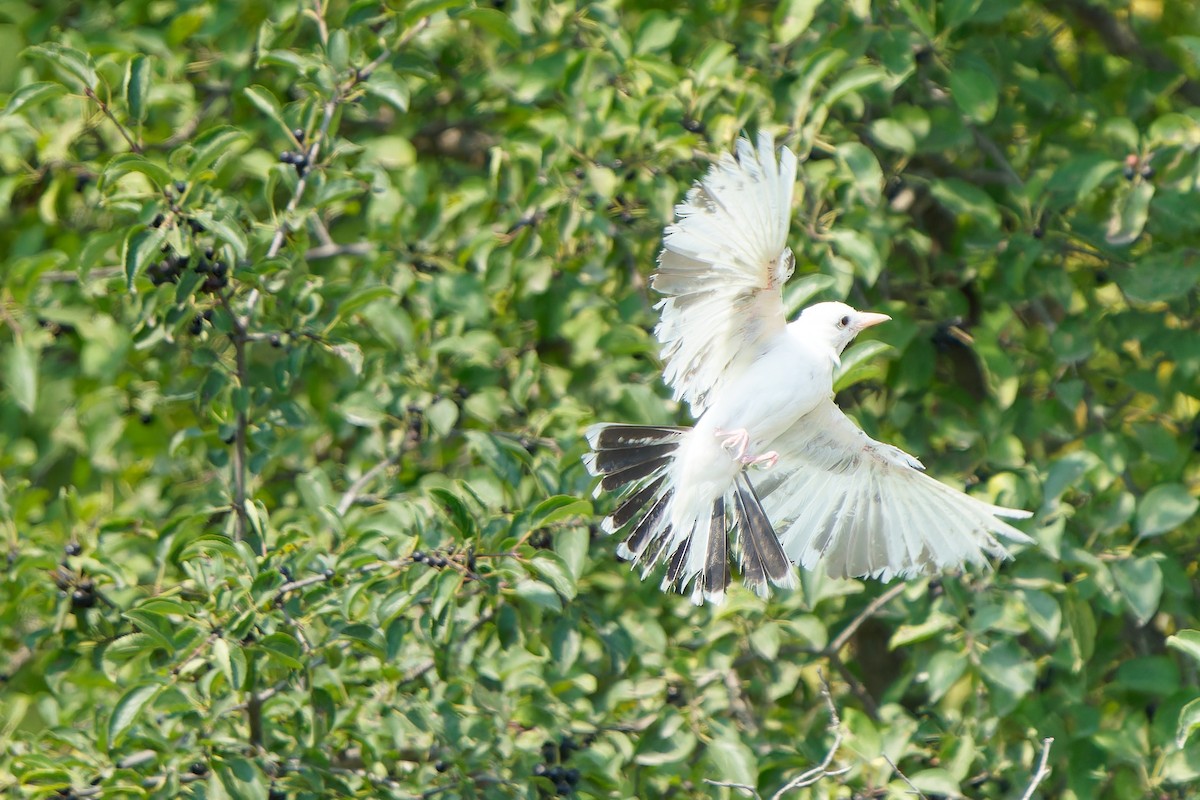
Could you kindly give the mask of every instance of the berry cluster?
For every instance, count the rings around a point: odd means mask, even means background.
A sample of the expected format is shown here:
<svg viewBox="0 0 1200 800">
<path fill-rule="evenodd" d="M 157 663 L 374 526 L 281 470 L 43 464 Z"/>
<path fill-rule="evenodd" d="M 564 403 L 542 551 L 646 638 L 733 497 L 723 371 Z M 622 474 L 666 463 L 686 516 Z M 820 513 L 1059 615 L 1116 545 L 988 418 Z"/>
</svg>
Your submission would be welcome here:
<svg viewBox="0 0 1200 800">
<path fill-rule="evenodd" d="M 1145 179 L 1150 180 L 1154 175 L 1154 168 L 1149 162 L 1149 157 L 1144 159 L 1131 152 L 1126 158 L 1123 170 L 1123 174 L 1126 179 L 1132 181 L 1138 173 Z"/>
<path fill-rule="evenodd" d="M 533 772 L 534 776 L 545 778 L 554 784 L 556 796 L 565 796 L 573 793 L 581 777 L 579 770 L 562 765 L 570 758 L 572 753 L 580 749 L 580 745 L 570 736 L 566 736 L 557 744 L 551 741 L 544 742 L 541 749 L 543 761 L 535 766 Z M 584 744 L 590 743 L 591 736 Z"/>
<path fill-rule="evenodd" d="M 213 311 L 211 308 L 205 310 L 203 313 L 195 315 L 189 327 L 189 333 L 194 336 L 198 336 L 203 330 L 205 322 L 211 322 L 213 315 Z"/>
<path fill-rule="evenodd" d="M 418 550 L 413 553 L 411 557 L 414 563 L 424 563 L 432 567 L 441 568 L 448 566 L 449 562 L 446 558 L 425 553 Z"/>
<path fill-rule="evenodd" d="M 296 169 L 299 176 L 303 177 L 310 165 L 309 154 L 302 149 L 300 151 L 294 152 L 289 150 L 281 152 L 278 159 L 283 163 L 293 165 Z M 293 131 L 293 135 L 298 143 L 303 146 L 305 135 L 302 129 L 297 128 Z"/>
</svg>

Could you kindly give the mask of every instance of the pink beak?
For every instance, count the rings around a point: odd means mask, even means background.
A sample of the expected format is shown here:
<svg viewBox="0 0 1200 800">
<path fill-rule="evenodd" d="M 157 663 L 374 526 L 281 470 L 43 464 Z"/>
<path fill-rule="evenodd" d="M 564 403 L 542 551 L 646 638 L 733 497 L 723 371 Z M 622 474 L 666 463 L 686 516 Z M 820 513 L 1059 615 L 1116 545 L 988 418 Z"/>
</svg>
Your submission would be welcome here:
<svg viewBox="0 0 1200 800">
<path fill-rule="evenodd" d="M 860 331 L 888 321 L 892 318 L 886 314 L 869 312 L 859 312 L 856 316 L 855 324 Z"/>
</svg>

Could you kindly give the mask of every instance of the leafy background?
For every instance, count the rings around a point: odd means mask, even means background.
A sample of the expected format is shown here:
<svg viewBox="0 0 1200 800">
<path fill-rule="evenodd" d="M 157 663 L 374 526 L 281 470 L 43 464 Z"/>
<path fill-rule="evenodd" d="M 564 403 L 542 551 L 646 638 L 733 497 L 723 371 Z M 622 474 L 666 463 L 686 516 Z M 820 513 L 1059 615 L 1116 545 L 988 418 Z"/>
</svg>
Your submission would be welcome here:
<svg viewBox="0 0 1200 800">
<path fill-rule="evenodd" d="M 702 797 L 786 793 L 787 797 L 1192 798 L 1200 775 L 1197 568 L 1200 215 L 1200 14 L 1190 2 L 951 0 L 679 4 L 655 2 L 177 2 L 69 3 L 0 3 L 0 249 L 0 523 L 6 554 L 0 586 L 0 791 L 12 797 Z M 842 298 L 895 318 L 848 357 L 839 398 L 868 431 L 915 452 L 947 482 L 1036 511 L 1033 546 L 994 571 L 889 586 L 805 575 L 802 590 L 763 602 L 739 589 L 722 608 L 695 608 L 626 570 L 596 527 L 579 432 L 594 420 L 685 421 L 660 384 L 647 277 L 675 201 L 739 133 L 771 129 L 805 160 L 792 238 L 800 265 L 787 302 Z"/>
</svg>

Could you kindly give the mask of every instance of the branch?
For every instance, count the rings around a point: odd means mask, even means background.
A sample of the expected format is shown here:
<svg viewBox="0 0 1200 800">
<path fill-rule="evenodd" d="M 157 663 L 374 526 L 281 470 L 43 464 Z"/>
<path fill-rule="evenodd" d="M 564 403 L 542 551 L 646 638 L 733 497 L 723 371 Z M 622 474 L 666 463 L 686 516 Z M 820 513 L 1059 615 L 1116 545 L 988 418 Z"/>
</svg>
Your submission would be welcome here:
<svg viewBox="0 0 1200 800">
<path fill-rule="evenodd" d="M 1051 747 L 1054 741 L 1053 737 L 1045 737 L 1042 742 L 1042 749 L 1040 759 L 1037 770 L 1030 780 L 1030 782 L 1020 800 L 1031 800 L 1035 789 L 1050 775 L 1051 770 L 1047 765 Z"/>
<path fill-rule="evenodd" d="M 132 152 L 139 154 L 143 152 L 142 148 L 132 137 L 128 131 L 112 113 L 107 103 L 100 99 L 90 87 L 84 86 L 84 92 L 87 97 L 96 103 L 104 114 L 116 127 L 119 132 L 129 145 Z"/>
<path fill-rule="evenodd" d="M 384 471 L 392 466 L 399 460 L 401 453 L 397 451 L 375 465 L 356 480 L 344 493 L 337 506 L 338 516 L 344 516 L 349 510 L 360 495 L 363 489 L 376 477 Z"/>
<path fill-rule="evenodd" d="M 248 527 L 248 514 L 246 509 L 247 487 L 247 442 L 248 418 L 246 410 L 237 410 L 233 459 L 232 465 L 234 484 L 233 508 L 235 515 L 235 541 L 244 540 Z M 248 382 L 248 370 L 245 351 L 248 338 L 246 324 L 232 309 L 227 291 L 218 294 L 223 309 L 230 317 L 232 327 L 229 337 L 234 347 L 235 357 L 235 372 L 240 390 L 247 390 Z M 264 536 L 260 546 L 265 557 L 266 544 Z"/>
<path fill-rule="evenodd" d="M 842 649 L 862 625 L 883 607 L 902 593 L 906 587 L 905 583 L 901 582 L 896 584 L 870 602 L 824 650 L 825 655 L 835 654 Z"/>
<path fill-rule="evenodd" d="M 1084 25 L 1092 29 L 1101 39 L 1111 53 L 1132 60 L 1140 60 L 1153 71 L 1181 75 L 1183 71 L 1172 60 L 1157 49 L 1146 47 L 1129 27 L 1120 21 L 1107 9 L 1084 0 L 1051 0 L 1045 4 L 1052 12 L 1062 15 L 1062 11 L 1068 11 Z M 1200 105 L 1200 84 L 1188 78 L 1183 78 L 1177 90 L 1191 105 Z"/>
<path fill-rule="evenodd" d="M 891 768 L 910 788 L 915 795 L 923 800 L 927 800 L 925 796 L 889 756 L 885 752 L 881 754 L 885 761 Z"/>
</svg>

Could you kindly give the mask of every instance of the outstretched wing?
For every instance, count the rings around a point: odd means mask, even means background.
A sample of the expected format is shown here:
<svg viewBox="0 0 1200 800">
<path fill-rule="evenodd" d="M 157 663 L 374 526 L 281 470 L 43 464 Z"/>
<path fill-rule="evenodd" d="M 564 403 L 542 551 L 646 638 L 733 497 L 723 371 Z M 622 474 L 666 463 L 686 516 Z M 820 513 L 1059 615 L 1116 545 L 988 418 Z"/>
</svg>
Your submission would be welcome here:
<svg viewBox="0 0 1200 800">
<path fill-rule="evenodd" d="M 794 153 L 783 147 L 777 160 L 772 137 L 760 133 L 756 150 L 747 139 L 738 140 L 735 157 L 726 153 L 676 208 L 676 222 L 666 228 L 657 270 L 652 277 L 652 288 L 667 296 L 658 303 L 662 317 L 654 332 L 663 345 L 664 379 L 674 390 L 675 399 L 685 400 L 698 418 L 708 406 L 711 397 L 755 354 L 760 343 L 784 328 L 786 323 L 781 288 L 794 269 L 794 258 L 786 244 L 797 165 Z"/>
<path fill-rule="evenodd" d="M 1029 512 L 992 505 L 954 489 L 924 474 L 921 462 L 897 448 L 869 438 L 829 399 L 798 421 L 770 446 L 780 455 L 776 466 L 754 481 L 788 558 L 809 570 L 823 564 L 830 577 L 909 577 L 986 562 L 987 557 L 1009 557 L 998 537 L 1026 544 L 1033 540 L 998 517 L 1028 518 Z"/>
</svg>

